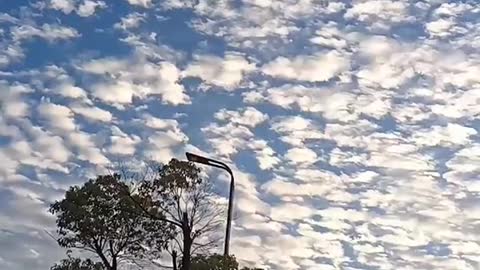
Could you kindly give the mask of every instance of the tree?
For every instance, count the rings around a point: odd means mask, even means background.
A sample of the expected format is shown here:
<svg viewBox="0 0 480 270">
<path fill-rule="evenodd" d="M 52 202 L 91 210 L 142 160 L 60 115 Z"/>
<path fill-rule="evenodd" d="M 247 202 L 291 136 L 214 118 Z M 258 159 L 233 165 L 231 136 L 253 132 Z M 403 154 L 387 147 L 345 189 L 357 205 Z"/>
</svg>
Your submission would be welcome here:
<svg viewBox="0 0 480 270">
<path fill-rule="evenodd" d="M 192 260 L 192 270 L 238 270 L 238 263 L 234 255 L 230 255 L 226 257 L 218 254 L 215 254 L 210 256 L 201 255 L 195 256 Z"/>
<path fill-rule="evenodd" d="M 171 237 L 170 226 L 161 219 L 147 219 L 133 202 L 131 197 L 140 203 L 143 199 L 135 195 L 125 196 L 124 190 L 128 189 L 127 185 L 122 182 L 119 174 L 112 175 L 102 175 L 88 181 L 82 186 L 73 186 L 65 193 L 65 198 L 52 204 L 50 208 L 51 213 L 57 215 L 56 224 L 59 237 L 57 241 L 60 246 L 70 249 L 74 248 L 91 252 L 99 258 L 106 270 L 117 270 L 119 263 L 124 260 L 143 256 L 146 251 L 144 246 L 155 241 L 157 251 L 165 247 Z M 70 260 L 65 263 L 77 263 Z"/>
<path fill-rule="evenodd" d="M 173 159 L 167 164 L 156 168 L 156 176 L 151 180 L 145 180 L 141 181 L 138 191 L 138 197 L 143 199 L 141 202 L 137 201 L 132 197 L 133 201 L 146 213 L 146 216 L 154 220 L 160 220 L 166 222 L 176 230 L 177 237 L 173 238 L 173 251 L 178 250 L 181 255 L 180 269 L 185 270 L 191 270 L 191 255 L 215 244 L 218 239 L 212 239 L 212 233 L 218 230 L 222 222 L 221 215 L 224 211 L 215 200 L 210 184 L 201 177 L 200 170 L 192 163 Z"/>
<path fill-rule="evenodd" d="M 192 270 L 239 270 L 239 265 L 234 255 L 230 255 L 226 257 L 222 255 L 215 254 L 208 256 L 202 255 L 198 255 L 192 258 Z M 263 270 L 259 268 L 252 268 L 244 267 L 240 270 Z"/>
<path fill-rule="evenodd" d="M 67 259 L 63 259 L 61 262 L 56 264 L 49 269 L 52 270 L 105 270 L 105 268 L 103 264 L 99 262 L 95 262 L 90 259 L 85 259 L 83 260 L 79 258 L 74 258 L 69 256 Z"/>
</svg>

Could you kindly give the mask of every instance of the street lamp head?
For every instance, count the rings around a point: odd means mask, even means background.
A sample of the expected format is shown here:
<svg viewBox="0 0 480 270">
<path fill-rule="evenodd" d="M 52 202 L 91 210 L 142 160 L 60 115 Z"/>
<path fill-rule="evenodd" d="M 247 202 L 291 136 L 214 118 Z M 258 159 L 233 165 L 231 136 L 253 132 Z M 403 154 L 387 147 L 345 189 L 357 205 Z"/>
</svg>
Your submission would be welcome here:
<svg viewBox="0 0 480 270">
<path fill-rule="evenodd" d="M 197 155 L 192 153 L 186 152 L 186 156 L 188 161 L 193 162 L 205 164 L 209 165 L 209 160 L 206 158 L 202 156 Z"/>
</svg>

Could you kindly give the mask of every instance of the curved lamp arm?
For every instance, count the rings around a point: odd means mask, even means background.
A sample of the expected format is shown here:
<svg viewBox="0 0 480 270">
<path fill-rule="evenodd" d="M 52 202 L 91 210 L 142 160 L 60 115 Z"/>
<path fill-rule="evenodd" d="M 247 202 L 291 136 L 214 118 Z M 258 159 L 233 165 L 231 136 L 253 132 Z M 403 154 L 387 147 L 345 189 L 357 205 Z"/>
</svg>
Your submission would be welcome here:
<svg viewBox="0 0 480 270">
<path fill-rule="evenodd" d="M 229 247 L 231 227 L 232 217 L 233 206 L 234 188 L 234 178 L 233 173 L 229 166 L 223 162 L 198 155 L 192 153 L 186 152 L 186 156 L 188 161 L 202 164 L 223 169 L 227 171 L 231 176 L 229 196 L 227 222 L 224 251 L 224 256 L 228 256 L 229 252 Z"/>
<path fill-rule="evenodd" d="M 232 172 L 229 166 L 226 164 L 220 161 L 212 159 L 202 156 L 198 155 L 188 152 L 186 152 L 187 159 L 192 162 L 200 163 L 203 164 L 219 168 L 226 170 L 230 174 L 232 174 Z"/>
</svg>

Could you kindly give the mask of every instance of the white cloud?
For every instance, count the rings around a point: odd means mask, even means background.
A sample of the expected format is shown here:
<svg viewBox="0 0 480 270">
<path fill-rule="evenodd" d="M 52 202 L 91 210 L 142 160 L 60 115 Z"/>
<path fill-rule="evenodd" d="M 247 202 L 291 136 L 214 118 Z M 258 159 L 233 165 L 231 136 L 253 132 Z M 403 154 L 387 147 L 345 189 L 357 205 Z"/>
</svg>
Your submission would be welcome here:
<svg viewBox="0 0 480 270">
<path fill-rule="evenodd" d="M 255 140 L 250 142 L 249 146 L 256 154 L 255 158 L 256 158 L 259 164 L 260 169 L 265 170 L 274 168 L 276 165 L 280 163 L 280 159 L 276 156 L 276 152 L 270 147 L 266 141 L 262 140 Z"/>
<path fill-rule="evenodd" d="M 437 104 L 430 106 L 432 113 L 446 117 L 455 119 L 462 118 L 466 118 L 466 119 L 474 117 L 480 113 L 480 107 L 477 106 L 476 102 L 480 97 L 480 89 L 469 89 L 469 90 L 457 92 L 454 96 L 445 97 L 445 102 L 441 104 Z"/>
<path fill-rule="evenodd" d="M 39 127 L 33 127 L 29 132 L 32 137 L 34 137 L 33 141 L 28 143 L 24 141 L 20 141 L 14 146 L 18 154 L 22 153 L 23 157 L 17 156 L 18 160 L 22 163 L 62 171 L 66 171 L 65 164 L 71 157 L 72 155 L 65 142 L 60 136 L 53 135 Z M 41 166 L 37 165 L 39 164 L 44 164 Z"/>
<path fill-rule="evenodd" d="M 256 91 L 248 91 L 250 92 L 246 92 L 242 93 L 243 98 L 243 102 L 253 104 L 261 102 L 265 100 L 265 97 L 260 92 Z"/>
<path fill-rule="evenodd" d="M 26 85 L 20 84 L 9 85 L 6 81 L 0 81 L 0 110 L 5 117 L 14 118 L 21 118 L 26 116 L 29 114 L 30 106 L 26 101 L 24 95 L 33 92 L 33 89 Z"/>
<path fill-rule="evenodd" d="M 255 39 L 260 39 L 271 36 L 278 36 L 285 37 L 291 32 L 299 29 L 293 24 L 286 21 L 283 14 L 276 12 L 272 14 L 269 10 L 261 7 L 260 1 L 248 1 L 251 3 L 245 3 L 244 9 L 240 10 L 235 9 L 232 2 L 228 1 L 218 1 L 214 3 L 201 0 L 195 6 L 195 12 L 212 20 L 204 21 L 199 20 L 195 21 L 193 26 L 199 31 L 212 35 L 223 36 L 238 46 L 245 46 L 250 47 Z M 268 5 L 276 11 L 280 8 L 284 7 L 283 3 L 279 5 Z M 219 31 L 214 31 L 217 27 L 221 27 L 225 30 Z M 247 18 L 248 14 L 258 14 L 255 17 L 251 16 Z M 271 16 L 276 13 L 279 16 Z M 288 9 L 284 8 L 284 12 Z"/>
<path fill-rule="evenodd" d="M 159 162 L 166 163 L 171 159 L 169 158 L 176 156 L 175 149 L 176 148 L 185 144 L 188 142 L 188 138 L 182 131 L 176 131 L 169 130 L 165 131 L 157 131 L 150 135 L 147 140 L 148 144 L 143 153 L 146 158 L 154 160 Z"/>
<path fill-rule="evenodd" d="M 471 10 L 475 7 L 470 4 L 472 3 L 452 2 L 445 2 L 440 5 L 434 10 L 434 15 L 438 17 L 443 16 L 457 16 L 461 15 L 467 11 Z"/>
<path fill-rule="evenodd" d="M 31 127 L 27 121 L 24 126 L 26 134 L 32 138 L 30 142 L 24 138 L 24 134 L 16 134 L 11 144 L 4 149 L 9 157 L 10 161 L 6 160 L 10 176 L 15 172 L 14 164 L 22 164 L 32 166 L 39 169 L 46 169 L 55 170 L 61 172 L 68 173 L 69 170 L 65 163 L 70 159 L 71 153 L 62 138 L 47 131 L 40 127 L 32 126 Z"/>
<path fill-rule="evenodd" d="M 55 91 L 62 95 L 62 96 L 74 99 L 86 99 L 87 97 L 87 93 L 81 88 L 73 85 L 67 84 L 61 84 L 55 88 Z"/>
<path fill-rule="evenodd" d="M 458 124 L 449 123 L 445 126 L 433 126 L 426 130 L 418 130 L 412 135 L 412 140 L 414 140 L 416 145 L 440 146 L 445 146 L 462 145 L 466 144 L 470 142 L 470 137 L 477 134 L 476 130 L 472 128 L 463 126 Z"/>
<path fill-rule="evenodd" d="M 238 151 L 248 149 L 253 151 L 261 169 L 263 170 L 270 169 L 281 161 L 276 155 L 275 151 L 268 145 L 267 141 L 253 137 L 253 133 L 250 129 L 266 121 L 269 117 L 265 114 L 252 107 L 246 107 L 235 111 L 231 111 L 222 109 L 213 115 L 218 120 L 229 123 L 222 126 L 215 123 L 202 128 L 202 132 L 208 136 L 212 146 L 219 155 L 230 157 L 238 152 Z"/>
<path fill-rule="evenodd" d="M 219 112 L 215 113 L 215 118 L 220 120 L 238 124 L 250 127 L 254 127 L 260 124 L 268 119 L 268 115 L 264 114 L 253 107 L 246 107 L 239 112 L 237 111 L 229 111 L 225 109 L 221 109 Z"/>
<path fill-rule="evenodd" d="M 345 56 L 336 51 L 330 51 L 326 53 L 318 53 L 314 55 L 303 55 L 297 56 L 291 59 L 284 57 L 279 57 L 263 66 L 262 71 L 266 74 L 271 76 L 294 80 L 301 80 L 313 82 L 319 82 L 326 81 L 346 71 L 350 68 L 350 63 L 348 57 Z"/>
<path fill-rule="evenodd" d="M 307 148 L 292 148 L 287 151 L 285 158 L 297 164 L 310 164 L 314 163 L 317 159 L 318 158 L 316 153 L 312 150 Z"/>
<path fill-rule="evenodd" d="M 298 147 L 303 147 L 306 140 L 320 139 L 324 137 L 323 133 L 315 125 L 311 120 L 300 116 L 289 116 L 291 117 L 280 118 L 275 120 L 272 125 L 272 129 L 283 136 L 279 138 L 290 145 Z"/>
<path fill-rule="evenodd" d="M 262 190 L 269 193 L 279 197 L 298 196 L 316 196 L 320 197 L 326 195 L 328 191 L 330 191 L 332 187 L 320 182 L 314 183 L 299 183 L 291 181 L 288 181 L 288 179 L 282 179 L 276 178 L 262 185 Z"/>
<path fill-rule="evenodd" d="M 389 29 L 393 25 L 406 22 L 411 22 L 415 21 L 414 16 L 410 15 L 408 7 L 409 7 L 408 2 L 403 0 L 398 1 L 386 0 L 370 0 L 366 1 L 362 0 L 353 1 L 353 5 L 344 15 L 346 19 L 355 19 L 370 24 L 371 27 L 382 29 Z"/>
<path fill-rule="evenodd" d="M 343 11 L 346 5 L 340 1 L 277 1 L 251 0 L 243 2 L 242 8 L 237 8 L 234 1 L 225 0 L 212 2 L 207 0 L 201 0 L 190 5 L 177 5 L 178 8 L 192 5 L 194 10 L 201 18 L 194 20 L 193 25 L 194 29 L 202 33 L 215 36 L 226 40 L 232 46 L 240 48 L 254 49 L 266 54 L 270 52 L 278 52 L 289 46 L 298 34 L 302 35 L 303 30 L 314 24 L 318 18 L 327 14 L 332 14 Z M 300 21 L 306 22 L 305 26 L 301 26 L 296 23 Z M 255 13 L 255 17 L 250 15 Z"/>
<path fill-rule="evenodd" d="M 86 17 L 93 15 L 96 11 L 97 9 L 106 7 L 106 5 L 104 1 L 100 1 L 84 0 L 84 1 L 78 8 L 77 13 L 79 16 Z"/>
<path fill-rule="evenodd" d="M 415 48 L 405 44 L 401 44 L 394 40 L 383 36 L 371 36 L 360 41 L 361 53 L 371 60 L 369 65 L 365 65 L 357 71 L 356 75 L 362 85 L 375 87 L 379 86 L 385 88 L 396 88 L 400 86 L 408 80 L 415 76 L 415 70 L 423 71 L 424 67 L 422 64 L 433 56 L 431 51 L 424 48 Z"/>
<path fill-rule="evenodd" d="M 348 47 L 348 41 L 344 39 L 344 33 L 338 29 L 338 27 L 335 22 L 330 22 L 324 26 L 320 29 L 315 32 L 316 36 L 309 39 L 312 43 L 339 50 Z"/>
<path fill-rule="evenodd" d="M 272 125 L 272 128 L 277 131 L 282 132 L 300 131 L 308 128 L 312 126 L 312 121 L 308 119 L 304 118 L 300 116 L 292 116 L 290 117 L 281 119 Z"/>
<path fill-rule="evenodd" d="M 73 117 L 74 115 L 72 111 L 69 108 L 62 105 L 55 104 L 47 101 L 48 102 L 43 102 L 38 105 L 37 110 L 40 115 L 48 121 L 48 123 L 52 128 L 67 132 L 75 131 L 76 125 Z"/>
<path fill-rule="evenodd" d="M 75 8 L 75 4 L 73 0 L 50 0 L 49 4 L 52 9 L 60 10 L 66 14 L 68 14 L 72 12 Z"/>
<path fill-rule="evenodd" d="M 209 141 L 214 150 L 215 153 L 220 156 L 230 156 L 237 153 L 238 151 L 247 147 L 249 141 L 254 135 L 247 127 L 243 126 L 238 126 L 231 123 L 221 126 L 216 123 L 213 123 L 201 129 L 204 134 L 209 137 Z"/>
<path fill-rule="evenodd" d="M 112 75 L 120 74 L 124 70 L 128 69 L 129 64 L 127 59 L 105 58 L 95 59 L 86 62 L 81 65 L 80 69 L 87 72 L 99 75 L 109 74 Z"/>
<path fill-rule="evenodd" d="M 80 35 L 76 29 L 69 27 L 53 24 L 43 24 L 40 28 L 30 25 L 23 25 L 14 27 L 12 31 L 12 36 L 15 41 L 20 41 L 37 37 L 42 38 L 50 42 L 53 42 L 61 40 L 66 40 L 76 38 L 80 36 Z"/>
<path fill-rule="evenodd" d="M 194 61 L 188 65 L 186 69 L 182 73 L 182 75 L 187 77 L 189 76 L 198 77 L 205 81 L 206 83 L 223 87 L 227 90 L 232 90 L 240 84 L 246 74 L 255 70 L 255 65 L 245 58 L 245 56 L 241 54 L 233 52 L 227 52 L 223 58 L 212 55 L 194 55 Z"/>
<path fill-rule="evenodd" d="M 75 105 L 71 107 L 72 111 L 76 114 L 82 115 L 84 117 L 90 120 L 104 122 L 108 122 L 112 121 L 113 116 L 112 115 L 109 111 L 104 110 L 97 107 L 90 107 L 79 105 Z"/>
<path fill-rule="evenodd" d="M 292 203 L 286 203 L 276 206 L 272 207 L 271 212 L 271 218 L 276 221 L 285 222 L 292 222 L 296 220 L 298 221 L 307 218 L 311 217 L 315 211 L 310 207 Z"/>
<path fill-rule="evenodd" d="M 150 6 L 152 1 L 153 0 L 127 0 L 128 3 L 132 5 L 140 6 L 146 8 Z"/>
<path fill-rule="evenodd" d="M 141 92 L 142 88 L 129 82 L 125 81 L 114 81 L 116 82 L 98 83 L 92 86 L 92 94 L 97 98 L 107 103 L 120 104 L 128 104 L 132 103 L 133 99 L 135 93 Z"/>
<path fill-rule="evenodd" d="M 348 122 L 357 118 L 359 112 L 352 112 L 351 107 L 356 105 L 356 97 L 352 94 L 346 91 L 334 91 L 322 88 L 310 88 L 300 85 L 292 85 L 288 84 L 278 88 L 272 88 L 267 90 L 268 94 L 264 100 L 265 101 L 286 108 L 297 108 L 301 111 L 312 112 L 316 113 L 321 112 L 325 118 Z M 375 108 L 371 110 L 375 113 Z M 382 108 L 380 105 L 377 110 Z"/>
<path fill-rule="evenodd" d="M 179 130 L 179 124 L 177 120 L 173 119 L 163 119 L 155 117 L 151 115 L 145 114 L 147 115 L 143 115 L 143 121 L 145 125 L 146 126 L 153 129 L 166 129 Z"/>
<path fill-rule="evenodd" d="M 195 0 L 165 0 L 160 3 L 162 7 L 163 8 L 167 10 L 185 8 L 191 8 L 195 6 L 196 2 Z"/>
<path fill-rule="evenodd" d="M 476 269 L 478 265 L 478 200 L 480 193 L 480 151 L 478 130 L 480 70 L 478 7 L 473 4 L 440 0 L 410 1 L 402 0 L 294 1 L 246 0 L 240 4 L 231 0 L 167 1 L 130 1 L 133 9 L 146 13 L 129 12 L 104 19 L 100 0 L 47 1 L 16 11 L 22 20 L 1 13 L 0 49 L 0 132 L 0 187 L 14 195 L 3 196 L 0 225 L 19 234 L 0 238 L 1 254 L 0 269 L 45 269 L 54 261 L 55 243 L 36 234 L 37 226 L 54 228 L 44 203 L 60 197 L 62 190 L 99 172 L 113 160 L 135 156 L 165 162 L 172 157 L 184 158 L 184 150 L 193 151 L 224 160 L 232 167 L 237 180 L 232 245 L 234 253 L 240 261 L 252 266 L 280 270 L 317 269 Z M 132 54 L 118 57 L 116 50 L 106 51 L 92 43 L 86 51 L 78 51 L 80 43 L 68 47 L 65 55 L 31 54 L 39 48 L 26 46 L 35 41 L 47 40 L 49 49 L 56 50 L 56 41 L 71 40 L 81 32 L 60 23 L 43 25 L 46 8 L 57 9 L 53 14 L 80 19 L 81 24 L 94 22 L 104 26 L 94 32 L 110 39 L 112 28 L 120 30 L 121 40 L 111 40 L 113 47 L 127 45 Z M 162 25 L 176 24 L 176 15 L 182 15 L 183 21 L 203 41 L 190 43 L 187 51 L 177 46 L 189 32 L 183 32 L 171 39 L 165 37 Z M 202 79 L 200 89 L 225 88 L 229 93 L 198 92 L 183 78 L 191 76 Z M 218 179 L 220 187 L 228 183 L 228 176 L 219 172 Z M 219 44 L 227 50 L 225 57 L 217 54 Z M 93 31 L 81 31 L 89 41 Z M 159 21 L 161 28 L 151 28 L 151 23 Z M 77 18 L 83 14 L 94 18 Z"/>
<path fill-rule="evenodd" d="M 37 153 L 41 153 L 43 158 L 50 159 L 55 162 L 62 164 L 68 161 L 71 156 L 71 152 L 67 148 L 64 141 L 61 137 L 57 136 L 53 136 L 46 133 L 40 129 L 35 130 L 36 136 L 33 142 L 33 150 Z"/>
<path fill-rule="evenodd" d="M 15 17 L 11 15 L 6 13 L 2 13 L 1 15 L 0 13 L 0 22 L 18 23 L 16 22 L 20 21 Z"/>
<path fill-rule="evenodd" d="M 0 68 L 4 68 L 13 63 L 20 62 L 25 56 L 23 48 L 18 44 L 12 44 L 0 44 Z M 1 29 L 0 31 L 0 37 L 1 35 Z"/>
<path fill-rule="evenodd" d="M 94 14 L 97 9 L 104 8 L 106 7 L 106 3 L 104 1 L 96 0 L 84 0 L 79 4 L 80 0 L 49 0 L 48 6 L 49 8 L 61 11 L 66 14 L 71 14 L 74 10 L 80 17 L 88 17 Z"/>
<path fill-rule="evenodd" d="M 112 133 L 110 137 L 111 144 L 108 149 L 109 153 L 116 155 L 126 155 L 131 157 L 135 154 L 136 150 L 136 145 L 138 145 L 141 141 L 140 137 L 136 136 L 137 135 L 130 136 L 126 134 L 116 126 L 111 127 Z"/>
<path fill-rule="evenodd" d="M 455 153 L 453 157 L 445 163 L 446 166 L 449 170 L 442 175 L 448 181 L 455 184 L 463 186 L 468 190 L 472 192 L 480 192 L 478 177 L 480 170 L 480 147 L 478 143 L 467 146 L 466 147 Z"/>
<path fill-rule="evenodd" d="M 121 17 L 121 21 L 115 24 L 114 27 L 125 31 L 139 26 L 141 22 L 145 20 L 145 14 L 141 14 L 137 12 L 129 14 L 128 15 L 122 18 Z"/>
<path fill-rule="evenodd" d="M 456 26 L 456 22 L 452 19 L 440 19 L 433 21 L 426 24 L 426 29 L 431 37 L 434 37 L 445 38 L 456 33 L 466 33 L 468 30 L 464 28 Z"/>
<path fill-rule="evenodd" d="M 87 161 L 92 164 L 101 165 L 105 165 L 109 163 L 109 161 L 102 152 L 102 148 L 93 140 L 92 135 L 80 130 L 75 123 L 74 118 L 74 112 L 65 106 L 52 103 L 47 101 L 44 101 L 38 105 L 37 110 L 42 118 L 44 118 L 52 129 L 64 138 L 71 150 L 77 152 L 77 158 L 80 160 Z M 83 113 L 88 113 L 84 109 Z"/>
<path fill-rule="evenodd" d="M 110 163 L 109 162 L 108 158 L 102 153 L 102 149 L 93 140 L 91 135 L 82 131 L 77 131 L 79 132 L 70 133 L 66 135 L 67 140 L 70 145 L 76 150 L 77 154 L 77 158 L 80 160 L 86 161 L 92 164 L 104 166 Z"/>
<path fill-rule="evenodd" d="M 79 67 L 83 71 L 100 76 L 105 75 L 112 77 L 112 79 L 97 83 L 91 86 L 93 95 L 106 103 L 110 103 L 121 107 L 131 104 L 134 97 L 145 99 L 146 98 L 155 95 L 159 95 L 164 103 L 175 105 L 190 103 L 190 98 L 186 95 L 183 85 L 179 84 L 180 72 L 174 64 L 167 62 L 163 62 L 156 64 L 144 61 L 140 59 L 131 59 L 131 61 L 126 59 L 105 58 L 88 61 Z"/>
</svg>

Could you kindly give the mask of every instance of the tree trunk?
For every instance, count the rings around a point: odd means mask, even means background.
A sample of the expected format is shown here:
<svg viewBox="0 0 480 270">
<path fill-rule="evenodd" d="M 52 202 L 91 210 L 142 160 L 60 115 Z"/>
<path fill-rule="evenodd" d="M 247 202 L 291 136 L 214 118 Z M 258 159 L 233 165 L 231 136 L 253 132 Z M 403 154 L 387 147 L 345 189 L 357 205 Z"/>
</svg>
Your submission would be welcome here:
<svg viewBox="0 0 480 270">
<path fill-rule="evenodd" d="M 192 243 L 191 239 L 187 238 L 186 240 L 185 238 L 183 242 L 184 248 L 182 259 L 182 269 L 180 270 L 190 270 L 191 262 L 191 249 Z"/>
<path fill-rule="evenodd" d="M 191 238 L 191 229 L 189 226 L 187 213 L 184 212 L 183 215 L 182 225 L 183 241 L 182 265 L 181 270 L 190 270 L 191 266 L 191 252 L 192 242 L 193 242 Z"/>
<path fill-rule="evenodd" d="M 172 252 L 172 256 L 173 270 L 177 270 L 177 253 L 174 249 Z"/>
<path fill-rule="evenodd" d="M 117 270 L 117 257 L 115 256 L 113 256 L 112 261 L 112 265 L 111 270 Z"/>
<path fill-rule="evenodd" d="M 105 267 L 109 270 L 114 270 L 110 264 L 108 260 L 100 247 L 96 244 L 96 247 L 95 245 L 97 255 L 100 257 Z"/>
</svg>

